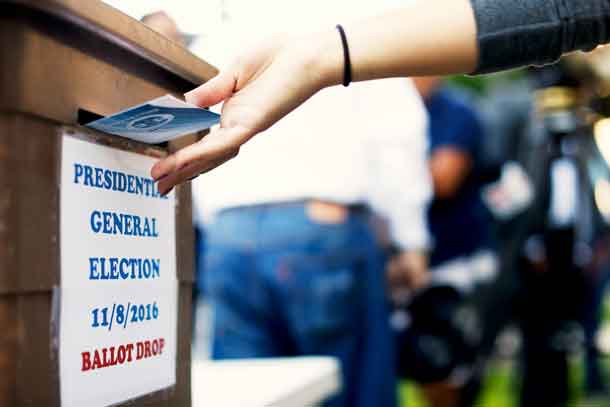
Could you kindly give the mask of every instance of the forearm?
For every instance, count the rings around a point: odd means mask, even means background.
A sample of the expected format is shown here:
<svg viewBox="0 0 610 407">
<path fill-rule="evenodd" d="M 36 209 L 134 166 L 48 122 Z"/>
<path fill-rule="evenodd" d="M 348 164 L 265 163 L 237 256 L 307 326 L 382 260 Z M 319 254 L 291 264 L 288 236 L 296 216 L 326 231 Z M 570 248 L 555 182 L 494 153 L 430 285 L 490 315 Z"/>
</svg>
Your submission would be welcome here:
<svg viewBox="0 0 610 407">
<path fill-rule="evenodd" d="M 434 150 L 429 161 L 429 167 L 434 189 L 434 195 L 436 199 L 450 199 L 454 197 L 462 186 L 465 180 L 471 172 L 473 164 L 471 156 L 467 153 L 455 147 L 446 146 L 438 148 Z"/>
<path fill-rule="evenodd" d="M 355 81 L 402 76 L 418 76 L 463 73 L 483 73 L 502 70 L 520 66 L 537 65 L 553 62 L 565 53 L 576 50 L 588 50 L 610 41 L 610 0 L 419 0 L 394 11 L 345 26 L 352 63 L 352 74 Z M 340 84 L 343 77 L 343 57 L 338 34 L 330 30 L 323 35 L 321 52 L 315 54 L 320 61 L 323 86 Z"/>
<path fill-rule="evenodd" d="M 362 23 L 362 31 L 348 25 L 346 29 L 350 39 L 350 51 L 353 56 L 354 80 L 363 80 L 394 76 L 440 75 L 456 72 L 471 72 L 476 65 L 477 58 L 476 35 L 476 26 L 469 0 L 420 0 L 409 2 L 408 6 L 388 13 L 380 17 L 370 19 Z"/>
<path fill-rule="evenodd" d="M 470 73 L 477 67 L 478 53 L 476 38 L 476 23 L 469 0 L 418 0 L 396 10 L 364 20 L 344 25 L 348 40 L 352 66 L 353 80 L 359 81 L 392 77 L 403 77 L 460 73 Z M 324 86 L 339 85 L 343 78 L 343 55 L 341 51 L 341 44 L 337 32 L 329 31 L 321 34 L 321 52 L 316 52 L 315 56 L 320 62 Z"/>
</svg>

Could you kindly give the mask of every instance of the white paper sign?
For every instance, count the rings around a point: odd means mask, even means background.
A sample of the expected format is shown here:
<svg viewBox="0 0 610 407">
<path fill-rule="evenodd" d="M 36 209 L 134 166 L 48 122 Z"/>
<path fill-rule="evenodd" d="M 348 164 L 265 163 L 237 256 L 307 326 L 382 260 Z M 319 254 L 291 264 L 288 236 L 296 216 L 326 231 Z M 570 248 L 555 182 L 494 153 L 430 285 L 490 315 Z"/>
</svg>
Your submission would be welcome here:
<svg viewBox="0 0 610 407">
<path fill-rule="evenodd" d="M 61 406 L 107 406 L 166 388 L 175 384 L 176 354 L 177 293 L 175 227 L 175 198 L 173 193 L 164 198 L 160 196 L 148 173 L 156 159 L 106 147 L 63 135 L 60 206 L 61 289 L 59 358 Z"/>
</svg>

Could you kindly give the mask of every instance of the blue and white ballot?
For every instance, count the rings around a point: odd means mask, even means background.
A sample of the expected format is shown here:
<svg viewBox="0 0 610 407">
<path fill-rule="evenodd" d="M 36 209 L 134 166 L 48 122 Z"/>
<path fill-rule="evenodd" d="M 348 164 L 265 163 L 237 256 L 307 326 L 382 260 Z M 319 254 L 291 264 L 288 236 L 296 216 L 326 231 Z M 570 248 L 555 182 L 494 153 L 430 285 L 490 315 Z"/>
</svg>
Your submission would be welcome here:
<svg viewBox="0 0 610 407">
<path fill-rule="evenodd" d="M 167 95 L 87 124 L 86 126 L 103 132 L 124 137 L 145 143 L 155 144 L 171 140 L 178 137 L 207 129 L 218 123 L 220 119 L 220 115 L 184 102 L 170 95 Z"/>
</svg>

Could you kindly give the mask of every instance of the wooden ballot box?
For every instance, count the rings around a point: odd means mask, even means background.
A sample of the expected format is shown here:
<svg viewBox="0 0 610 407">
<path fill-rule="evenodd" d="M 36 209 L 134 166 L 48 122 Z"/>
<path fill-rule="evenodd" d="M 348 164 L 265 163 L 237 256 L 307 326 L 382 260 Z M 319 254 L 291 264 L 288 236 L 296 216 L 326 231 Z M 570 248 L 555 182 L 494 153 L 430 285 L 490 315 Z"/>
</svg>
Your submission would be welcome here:
<svg viewBox="0 0 610 407">
<path fill-rule="evenodd" d="M 0 406 L 78 406 L 109 405 L 150 406 L 190 406 L 191 293 L 194 280 L 193 238 L 190 185 L 180 185 L 170 197 L 160 197 L 147 173 L 154 161 L 185 144 L 195 142 L 200 135 L 190 135 L 162 145 L 151 146 L 89 130 L 79 124 L 98 116 L 105 116 L 165 94 L 180 95 L 211 78 L 217 71 L 184 49 L 122 13 L 96 0 L 0 0 Z"/>
</svg>

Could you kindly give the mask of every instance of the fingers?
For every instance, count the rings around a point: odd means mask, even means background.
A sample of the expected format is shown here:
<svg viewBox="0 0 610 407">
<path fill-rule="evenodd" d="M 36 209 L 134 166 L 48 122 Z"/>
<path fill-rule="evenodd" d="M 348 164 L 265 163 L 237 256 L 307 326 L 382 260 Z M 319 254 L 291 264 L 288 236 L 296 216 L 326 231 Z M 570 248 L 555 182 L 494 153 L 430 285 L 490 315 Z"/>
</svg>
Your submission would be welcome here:
<svg viewBox="0 0 610 407">
<path fill-rule="evenodd" d="M 425 266 L 419 261 L 419 257 L 406 253 L 398 256 L 390 260 L 387 266 L 387 272 L 388 282 L 391 288 L 391 289 L 398 290 L 407 288 L 413 291 L 417 291 L 429 285 L 430 281 L 430 274 Z"/>
<path fill-rule="evenodd" d="M 178 151 L 155 164 L 151 170 L 151 175 L 154 180 L 159 182 L 158 187 L 160 193 L 165 194 L 171 190 L 175 185 L 201 173 L 212 169 L 238 154 L 241 143 L 247 136 L 246 130 L 238 127 L 229 129 L 220 129 L 211 133 L 199 142 L 186 147 Z"/>
<path fill-rule="evenodd" d="M 177 185 L 195 178 L 203 173 L 207 172 L 212 169 L 217 167 L 227 161 L 236 156 L 238 152 L 232 152 L 221 156 L 211 161 L 207 161 L 203 163 L 196 162 L 189 165 L 175 172 L 174 172 L 158 181 L 158 189 L 161 194 L 165 196 L 168 193 Z"/>
<path fill-rule="evenodd" d="M 236 79 L 232 70 L 223 70 L 216 76 L 204 84 L 185 94 L 185 98 L 188 103 L 203 107 L 207 107 L 215 105 L 227 99 L 233 94 L 236 84 Z"/>
<path fill-rule="evenodd" d="M 211 133 L 198 142 L 182 149 L 156 163 L 151 170 L 151 175 L 154 180 L 157 181 L 173 172 L 180 170 L 197 160 L 203 163 L 215 161 L 218 158 L 235 152 L 241 144 L 241 138 L 245 139 L 247 136 L 245 129 L 237 127 L 226 129 L 222 128 Z"/>
</svg>

